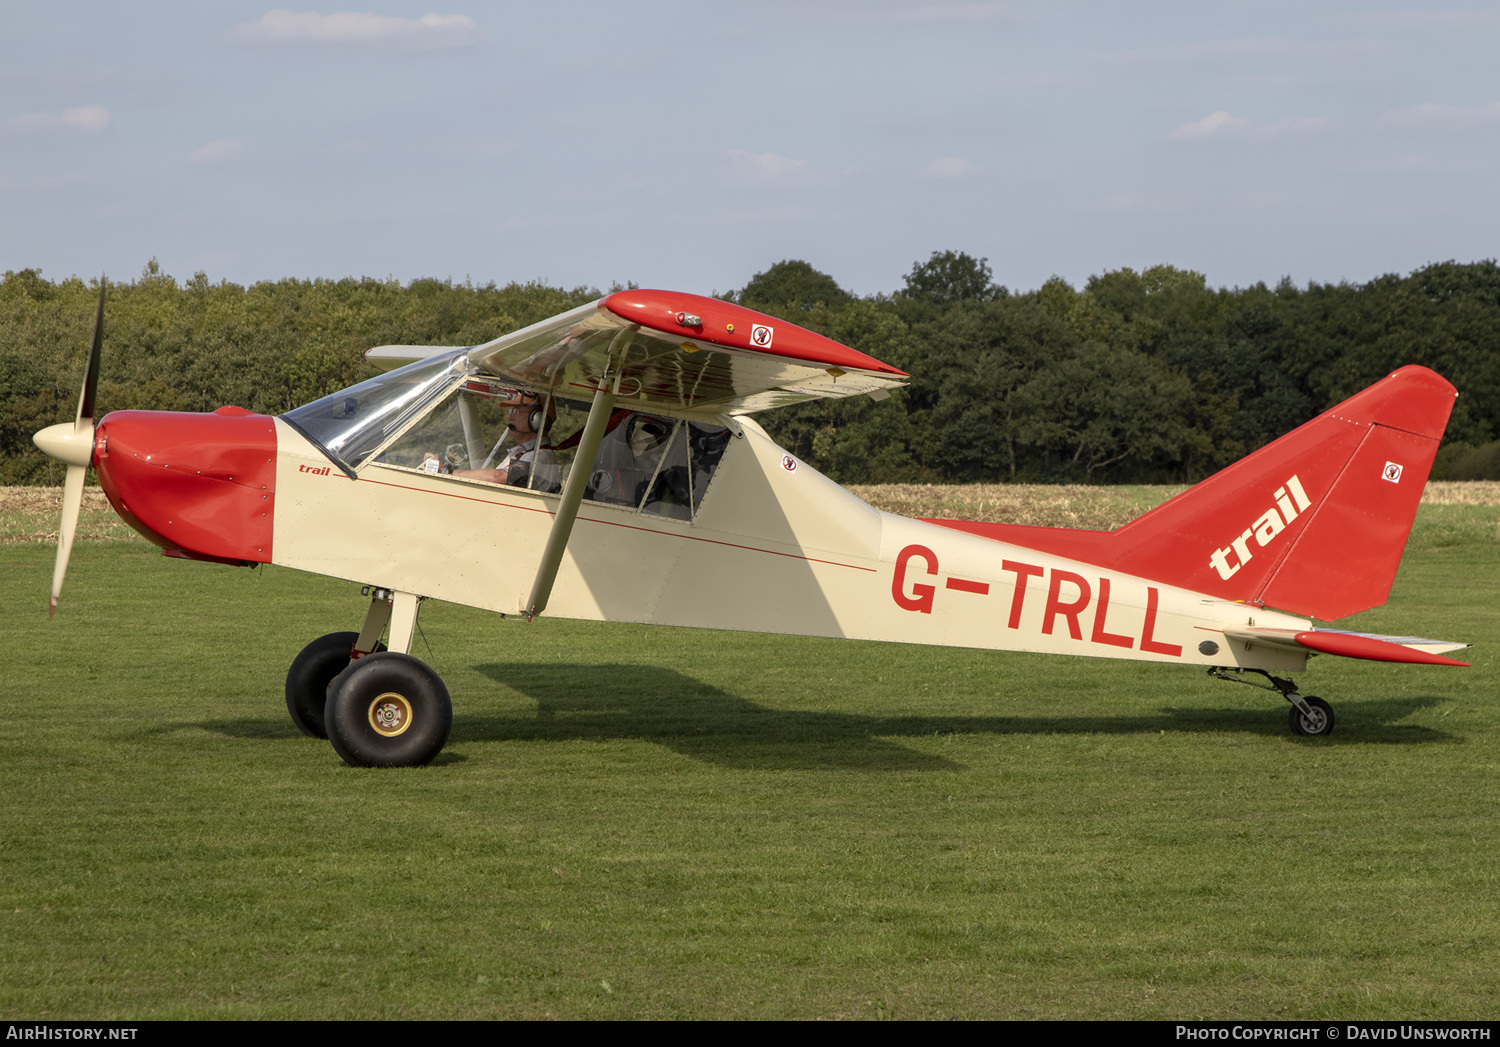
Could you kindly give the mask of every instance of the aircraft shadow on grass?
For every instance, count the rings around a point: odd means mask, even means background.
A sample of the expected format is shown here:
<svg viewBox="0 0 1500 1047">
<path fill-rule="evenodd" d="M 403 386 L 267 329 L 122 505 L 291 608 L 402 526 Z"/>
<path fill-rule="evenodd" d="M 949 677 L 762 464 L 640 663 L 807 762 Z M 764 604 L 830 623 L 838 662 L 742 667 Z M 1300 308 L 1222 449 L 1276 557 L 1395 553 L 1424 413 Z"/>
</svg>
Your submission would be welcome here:
<svg viewBox="0 0 1500 1047">
<path fill-rule="evenodd" d="M 641 665 L 509 663 L 475 666 L 479 672 L 536 702 L 535 713 L 487 714 L 473 712 L 475 702 L 460 702 L 454 719 L 453 741 L 650 740 L 694 759 L 735 768 L 780 769 L 937 770 L 960 768 L 953 760 L 905 747 L 891 738 L 954 735 L 1134 734 L 1227 732 L 1285 737 L 1288 708 L 1267 697 L 1264 708 L 1161 707 L 1156 715 L 1100 716 L 890 716 L 786 710 L 767 707 L 670 669 Z M 1339 701 L 1337 733 L 1318 744 L 1415 744 L 1457 740 L 1450 732 L 1399 722 L 1419 711 L 1449 702 L 1439 695 Z M 146 732 L 166 734 L 191 726 L 231 738 L 281 741 L 303 737 L 285 717 L 258 717 L 174 723 Z M 449 752 L 435 762 L 443 765 L 463 758 Z"/>
<path fill-rule="evenodd" d="M 697 760 L 740 768 L 791 769 L 837 768 L 911 770 L 957 769 L 960 765 L 947 758 L 905 747 L 891 738 L 962 734 L 1156 734 L 1162 732 L 1227 732 L 1285 736 L 1288 706 L 1268 703 L 1261 709 L 1163 707 L 1156 715 L 1098 716 L 883 716 L 771 709 L 670 669 L 639 665 L 509 663 L 475 666 L 479 672 L 536 702 L 535 714 L 482 714 L 460 708 L 455 717 L 452 740 L 651 740 Z M 1452 740 L 1451 734 L 1428 727 L 1398 723 L 1415 712 L 1449 701 L 1435 695 L 1339 702 L 1338 734 L 1320 744 L 1408 744 Z"/>
</svg>

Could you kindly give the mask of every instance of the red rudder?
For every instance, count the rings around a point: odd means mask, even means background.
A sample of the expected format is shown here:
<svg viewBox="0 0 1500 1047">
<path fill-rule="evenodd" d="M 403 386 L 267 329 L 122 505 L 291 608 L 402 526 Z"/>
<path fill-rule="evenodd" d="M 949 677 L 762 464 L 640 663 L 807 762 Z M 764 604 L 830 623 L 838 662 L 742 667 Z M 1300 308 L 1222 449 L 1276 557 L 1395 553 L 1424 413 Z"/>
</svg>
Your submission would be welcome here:
<svg viewBox="0 0 1500 1047">
<path fill-rule="evenodd" d="M 1271 606 L 1325 620 L 1340 618 L 1383 603 L 1387 597 L 1456 394 L 1453 385 L 1425 367 L 1407 366 L 1115 532 L 1117 568 L 1217 596 Z"/>
</svg>

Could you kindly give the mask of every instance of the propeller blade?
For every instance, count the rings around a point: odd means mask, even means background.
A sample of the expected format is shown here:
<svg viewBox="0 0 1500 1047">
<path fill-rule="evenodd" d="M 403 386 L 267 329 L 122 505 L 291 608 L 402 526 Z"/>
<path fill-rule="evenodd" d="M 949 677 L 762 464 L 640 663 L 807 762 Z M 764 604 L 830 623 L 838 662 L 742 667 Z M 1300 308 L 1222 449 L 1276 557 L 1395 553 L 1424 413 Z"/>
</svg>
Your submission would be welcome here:
<svg viewBox="0 0 1500 1047">
<path fill-rule="evenodd" d="M 49 601 L 49 619 L 55 614 L 77 527 L 88 464 L 92 455 L 95 404 L 101 355 L 106 279 L 101 275 L 99 296 L 91 346 L 84 377 L 77 414 L 71 429 L 64 423 L 42 430 L 33 437 L 37 446 L 53 457 L 67 463 L 58 547 Z"/>
<path fill-rule="evenodd" d="M 86 419 L 92 425 L 94 413 L 101 350 L 106 286 L 105 278 L 101 275 L 99 297 L 90 353 L 87 364 L 77 414 L 75 418 L 75 430 L 81 430 L 82 424 Z"/>
<path fill-rule="evenodd" d="M 49 603 L 49 619 L 55 614 L 62 585 L 67 568 L 79 517 L 86 473 L 86 466 L 69 465 L 66 475 L 58 545 Z"/>
</svg>

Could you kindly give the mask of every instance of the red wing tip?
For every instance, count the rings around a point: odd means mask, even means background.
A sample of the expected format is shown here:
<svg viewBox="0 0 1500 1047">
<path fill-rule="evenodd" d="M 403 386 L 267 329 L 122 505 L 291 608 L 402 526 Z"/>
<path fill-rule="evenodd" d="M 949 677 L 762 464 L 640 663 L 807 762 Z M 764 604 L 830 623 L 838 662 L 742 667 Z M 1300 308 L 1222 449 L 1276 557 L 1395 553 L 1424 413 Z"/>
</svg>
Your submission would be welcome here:
<svg viewBox="0 0 1500 1047">
<path fill-rule="evenodd" d="M 762 352 L 842 368 L 856 368 L 903 379 L 910 375 L 869 355 L 788 321 L 719 299 L 682 292 L 645 288 L 615 292 L 600 300 L 597 306 L 631 323 L 740 350 Z M 751 335 L 758 327 L 766 331 L 767 343 L 753 343 Z M 690 314 L 701 323 L 689 324 L 679 314 Z"/>
</svg>

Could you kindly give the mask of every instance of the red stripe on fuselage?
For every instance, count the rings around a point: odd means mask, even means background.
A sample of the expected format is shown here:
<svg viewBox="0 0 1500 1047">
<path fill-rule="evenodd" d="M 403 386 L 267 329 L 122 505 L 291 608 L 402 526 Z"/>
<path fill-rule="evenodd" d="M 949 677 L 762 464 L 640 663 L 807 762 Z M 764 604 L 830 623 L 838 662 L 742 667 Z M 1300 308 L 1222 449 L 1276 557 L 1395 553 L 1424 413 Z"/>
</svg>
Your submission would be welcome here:
<svg viewBox="0 0 1500 1047">
<path fill-rule="evenodd" d="M 576 521 L 582 523 L 595 523 L 607 526 L 639 531 L 667 538 L 676 538 L 811 562 L 824 564 L 873 573 L 877 573 L 877 569 L 868 567 L 806 556 L 708 538 L 689 534 L 684 535 L 610 520 L 579 515 Z M 360 477 L 356 482 L 370 483 L 425 494 L 478 502 L 495 507 L 555 515 L 553 510 L 545 508 L 536 508 L 467 495 L 440 491 Z"/>
</svg>

